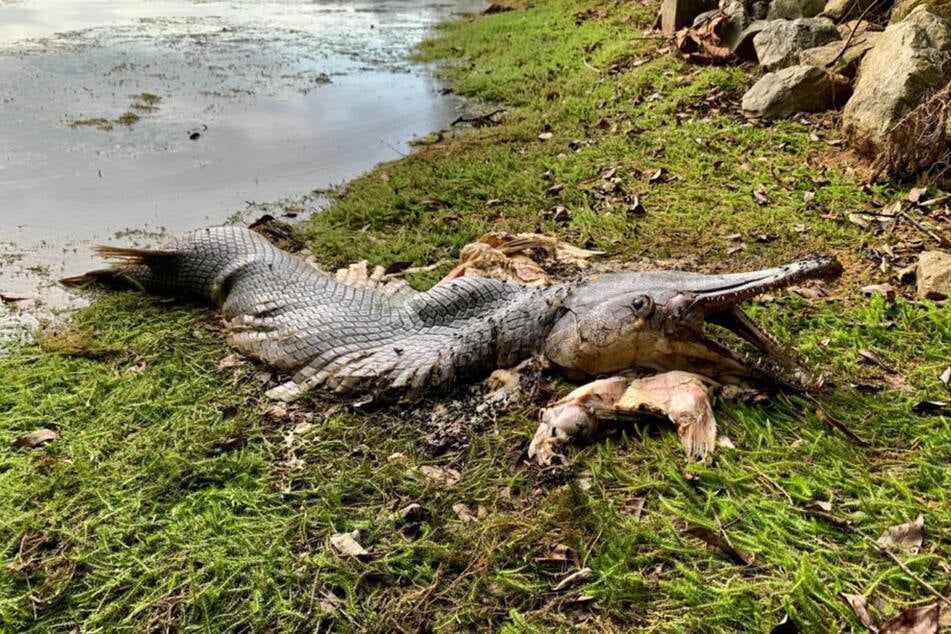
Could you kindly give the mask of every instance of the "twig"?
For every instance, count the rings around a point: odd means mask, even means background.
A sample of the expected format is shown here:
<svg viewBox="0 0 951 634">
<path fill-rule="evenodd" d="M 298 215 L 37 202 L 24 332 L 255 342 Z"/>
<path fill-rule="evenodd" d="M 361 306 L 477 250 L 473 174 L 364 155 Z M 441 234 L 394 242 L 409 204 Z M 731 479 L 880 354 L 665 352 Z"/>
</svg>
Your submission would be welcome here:
<svg viewBox="0 0 951 634">
<path fill-rule="evenodd" d="M 863 439 L 848 428 L 845 424 L 826 413 L 819 402 L 815 398 L 807 394 L 803 397 L 812 402 L 817 408 L 816 413 L 820 420 L 827 423 L 840 431 L 857 444 L 864 447 L 872 444 Z"/>
<path fill-rule="evenodd" d="M 933 239 L 942 247 L 946 247 L 950 244 L 948 240 L 942 236 L 936 233 L 926 226 L 915 219 L 909 214 L 906 211 L 902 210 L 899 215 L 909 221 L 917 228 Z"/>
<path fill-rule="evenodd" d="M 946 195 L 934 198 L 918 203 L 916 205 L 923 207 L 929 207 L 943 204 L 951 200 L 951 194 Z"/>
<path fill-rule="evenodd" d="M 498 123 L 492 120 L 494 116 L 505 112 L 504 107 L 493 111 L 487 114 L 469 118 L 469 117 L 460 116 L 451 123 L 450 126 L 454 126 L 460 123 L 469 123 L 476 127 Z"/>
<path fill-rule="evenodd" d="M 825 64 L 825 68 L 830 68 L 844 55 L 856 33 L 862 21 L 872 9 L 876 7 L 884 1 L 882 0 L 877 0 L 871 3 L 860 15 L 856 21 L 848 37 L 842 47 L 833 59 Z"/>
<path fill-rule="evenodd" d="M 916 574 L 891 551 L 887 548 L 880 545 L 870 537 L 861 532 L 856 529 L 851 529 L 856 533 L 860 535 L 871 543 L 880 552 L 888 556 L 902 571 L 927 590 L 939 600 L 949 606 L 951 606 L 951 601 L 937 590 L 929 583 Z"/>
</svg>

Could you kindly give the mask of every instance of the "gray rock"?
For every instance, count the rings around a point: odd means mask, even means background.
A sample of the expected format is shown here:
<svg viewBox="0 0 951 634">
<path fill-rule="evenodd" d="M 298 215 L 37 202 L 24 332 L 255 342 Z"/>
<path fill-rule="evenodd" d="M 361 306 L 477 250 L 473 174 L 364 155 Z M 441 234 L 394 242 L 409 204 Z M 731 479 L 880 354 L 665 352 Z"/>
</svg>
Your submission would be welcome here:
<svg viewBox="0 0 951 634">
<path fill-rule="evenodd" d="M 857 17 L 870 6 L 881 0 L 828 0 L 821 12 L 822 16 L 838 21 L 852 17 Z"/>
<path fill-rule="evenodd" d="M 873 48 L 881 34 L 877 32 L 864 32 L 853 37 L 845 51 L 840 55 L 844 42 L 836 42 L 819 47 L 807 49 L 801 52 L 799 59 L 800 64 L 816 66 L 852 79 L 856 76 L 859 64 L 866 53 Z"/>
<path fill-rule="evenodd" d="M 917 296 L 924 298 L 941 300 L 951 296 L 951 254 L 939 251 L 926 251 L 919 255 L 916 277 L 917 277 Z"/>
<path fill-rule="evenodd" d="M 760 80 L 749 89 L 742 99 L 742 107 L 745 114 L 752 118 L 783 118 L 797 112 L 815 112 L 830 109 L 845 102 L 851 93 L 851 86 L 849 80 L 839 75 L 834 75 L 814 66 L 797 65 L 764 75 Z"/>
<path fill-rule="evenodd" d="M 719 4 L 717 0 L 663 0 L 660 10 L 659 19 L 661 30 L 667 34 L 671 34 L 686 26 L 690 26 L 698 15 L 707 11 L 716 10 Z"/>
<path fill-rule="evenodd" d="M 809 18 L 819 15 L 824 9 L 826 5 L 826 0 L 770 0 L 767 16 L 767 20 Z"/>
<path fill-rule="evenodd" d="M 843 111 L 843 129 L 856 148 L 869 154 L 875 154 L 881 149 L 887 134 L 900 119 L 919 103 L 925 93 L 948 80 L 943 68 L 951 52 L 951 25 L 943 19 L 929 12 L 925 5 L 917 6 L 903 21 L 890 24 L 861 62 L 853 95 Z"/>
<path fill-rule="evenodd" d="M 752 39 L 760 65 L 769 70 L 777 70 L 798 63 L 801 51 L 841 39 L 840 35 L 832 21 L 825 18 L 802 18 L 794 20 L 775 20 L 767 23 L 763 29 Z"/>
<path fill-rule="evenodd" d="M 755 36 L 765 28 L 768 22 L 764 20 L 755 20 L 749 23 L 741 33 L 736 43 L 732 48 L 732 52 L 742 59 L 754 61 L 758 61 L 758 59 L 753 42 Z"/>
</svg>

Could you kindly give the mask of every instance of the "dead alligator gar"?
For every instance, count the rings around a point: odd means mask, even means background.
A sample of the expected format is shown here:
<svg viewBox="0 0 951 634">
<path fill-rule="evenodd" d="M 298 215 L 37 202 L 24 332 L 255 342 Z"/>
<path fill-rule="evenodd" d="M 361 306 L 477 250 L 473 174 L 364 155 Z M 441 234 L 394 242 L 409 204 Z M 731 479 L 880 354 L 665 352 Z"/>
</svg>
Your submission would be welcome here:
<svg viewBox="0 0 951 634">
<path fill-rule="evenodd" d="M 394 295 L 339 283 L 250 230 L 236 227 L 214 227 L 186 233 L 161 250 L 99 247 L 99 254 L 118 261 L 114 267 L 63 280 L 69 285 L 105 278 L 122 280 L 153 293 L 194 297 L 220 306 L 230 346 L 294 377 L 268 394 L 287 401 L 318 385 L 342 392 L 361 390 L 384 396 L 411 394 L 519 362 L 538 352 L 571 374 L 598 375 L 636 367 L 697 372 L 721 382 L 752 381 L 807 390 L 812 384 L 791 355 L 743 312 L 738 303 L 760 293 L 785 287 L 807 278 L 835 276 L 842 268 L 833 257 L 813 257 L 761 271 L 716 275 L 668 271 L 593 276 L 578 283 L 534 289 L 485 278 L 465 277 L 448 281 L 425 292 L 406 291 Z M 707 322 L 729 329 L 753 345 L 758 354 L 744 356 L 727 348 L 706 333 Z"/>
</svg>

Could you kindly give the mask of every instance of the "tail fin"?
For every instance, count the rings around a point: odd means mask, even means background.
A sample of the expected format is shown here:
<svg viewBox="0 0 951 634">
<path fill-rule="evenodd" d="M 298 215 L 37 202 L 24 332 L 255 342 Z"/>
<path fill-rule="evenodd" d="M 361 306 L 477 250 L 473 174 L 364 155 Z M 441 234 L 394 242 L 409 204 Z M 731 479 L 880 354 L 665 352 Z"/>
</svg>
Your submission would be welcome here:
<svg viewBox="0 0 951 634">
<path fill-rule="evenodd" d="M 93 249 L 100 256 L 126 266 L 149 265 L 175 256 L 178 253 L 174 251 L 141 249 L 100 245 Z"/>
<path fill-rule="evenodd" d="M 171 251 L 142 249 L 107 246 L 96 246 L 94 251 L 102 257 L 117 262 L 114 266 L 109 268 L 93 270 L 83 274 L 60 279 L 60 283 L 67 286 L 101 285 L 110 288 L 134 288 L 140 290 L 144 290 L 141 278 L 141 267 L 150 267 L 175 256 L 177 252 Z"/>
</svg>

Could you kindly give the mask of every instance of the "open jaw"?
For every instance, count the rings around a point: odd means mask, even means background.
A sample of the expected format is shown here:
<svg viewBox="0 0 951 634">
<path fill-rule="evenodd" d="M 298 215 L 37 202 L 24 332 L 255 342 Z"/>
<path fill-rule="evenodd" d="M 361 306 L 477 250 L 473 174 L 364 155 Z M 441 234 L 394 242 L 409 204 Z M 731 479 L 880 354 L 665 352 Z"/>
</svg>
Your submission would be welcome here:
<svg viewBox="0 0 951 634">
<path fill-rule="evenodd" d="M 788 287 L 804 279 L 837 277 L 843 269 L 838 261 L 828 257 L 813 257 L 772 269 L 713 277 L 691 289 L 677 294 L 665 306 L 667 335 L 672 335 L 673 348 L 701 366 L 709 366 L 715 376 L 727 382 L 749 378 L 764 383 L 801 391 L 816 389 L 822 381 L 805 371 L 794 351 L 755 323 L 741 307 L 739 302 L 767 292 Z M 752 346 L 756 353 L 735 350 L 718 340 L 707 324 L 717 326 L 735 335 Z"/>
</svg>

